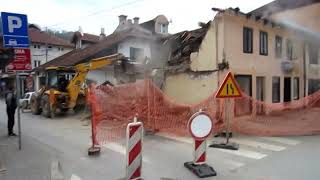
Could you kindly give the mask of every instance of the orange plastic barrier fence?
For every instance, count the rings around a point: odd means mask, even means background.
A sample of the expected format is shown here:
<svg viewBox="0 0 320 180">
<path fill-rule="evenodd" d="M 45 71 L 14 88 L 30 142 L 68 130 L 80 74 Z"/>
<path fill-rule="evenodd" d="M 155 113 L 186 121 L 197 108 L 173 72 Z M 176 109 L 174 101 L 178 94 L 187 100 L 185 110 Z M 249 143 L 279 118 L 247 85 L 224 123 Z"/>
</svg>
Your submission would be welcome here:
<svg viewBox="0 0 320 180">
<path fill-rule="evenodd" d="M 134 83 L 126 84 L 112 87 L 108 85 L 90 89 L 89 97 L 92 110 L 93 125 L 98 143 L 106 143 L 107 141 L 120 139 L 125 137 L 125 127 L 131 121 L 136 114 L 139 120 L 143 122 L 146 130 L 157 132 L 161 131 L 172 133 L 181 136 L 189 136 L 187 129 L 187 122 L 191 115 L 201 109 L 207 111 L 214 120 L 214 132 L 218 132 L 225 129 L 224 114 L 224 100 L 216 99 L 214 92 L 205 100 L 198 104 L 179 104 L 174 102 L 167 96 L 149 80 L 142 80 Z M 261 136 L 307 135 L 320 134 L 320 107 L 320 91 L 311 95 L 289 103 L 283 103 L 269 104 L 259 101 L 247 96 L 233 100 L 232 103 L 234 108 L 233 117 L 231 124 L 232 131 L 245 134 Z"/>
</svg>

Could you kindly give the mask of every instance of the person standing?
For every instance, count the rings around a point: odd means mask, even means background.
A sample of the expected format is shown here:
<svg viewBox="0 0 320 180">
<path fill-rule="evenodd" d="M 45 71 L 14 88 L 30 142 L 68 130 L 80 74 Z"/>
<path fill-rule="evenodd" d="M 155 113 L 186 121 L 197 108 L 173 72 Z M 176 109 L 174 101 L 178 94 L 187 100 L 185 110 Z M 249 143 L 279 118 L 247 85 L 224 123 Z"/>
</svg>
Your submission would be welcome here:
<svg viewBox="0 0 320 180">
<path fill-rule="evenodd" d="M 17 103 L 16 96 L 14 92 L 13 87 L 11 87 L 10 85 L 9 90 L 6 95 L 6 104 L 7 108 L 8 124 L 8 136 L 16 136 L 16 135 L 13 131 L 13 129 L 15 121 L 15 112 L 17 107 Z"/>
</svg>

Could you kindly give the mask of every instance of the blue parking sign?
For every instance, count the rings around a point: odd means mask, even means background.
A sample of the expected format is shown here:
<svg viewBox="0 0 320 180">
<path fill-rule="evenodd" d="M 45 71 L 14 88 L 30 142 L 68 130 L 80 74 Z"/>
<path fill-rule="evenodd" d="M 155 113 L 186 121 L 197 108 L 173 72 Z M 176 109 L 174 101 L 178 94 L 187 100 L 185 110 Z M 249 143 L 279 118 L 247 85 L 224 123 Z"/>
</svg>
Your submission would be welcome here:
<svg viewBox="0 0 320 180">
<path fill-rule="evenodd" d="M 28 30 L 28 26 L 27 15 L 21 14 L 11 13 L 5 12 L 1 12 L 2 23 L 3 31 L 3 43 L 4 47 L 21 48 L 28 48 L 29 46 Z"/>
</svg>

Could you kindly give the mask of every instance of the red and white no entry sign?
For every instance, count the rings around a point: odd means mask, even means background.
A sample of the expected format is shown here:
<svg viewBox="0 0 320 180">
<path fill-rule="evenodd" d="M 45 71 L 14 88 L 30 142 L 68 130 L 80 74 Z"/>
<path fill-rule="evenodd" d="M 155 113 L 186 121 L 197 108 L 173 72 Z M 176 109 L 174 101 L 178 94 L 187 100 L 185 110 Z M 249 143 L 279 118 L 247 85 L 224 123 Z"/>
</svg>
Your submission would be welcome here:
<svg viewBox="0 0 320 180">
<path fill-rule="evenodd" d="M 213 128 L 213 124 L 211 119 L 209 115 L 206 113 L 201 111 L 196 113 L 195 113 L 190 119 L 188 124 L 191 135 L 196 139 L 204 139 L 208 137 L 211 133 Z"/>
</svg>

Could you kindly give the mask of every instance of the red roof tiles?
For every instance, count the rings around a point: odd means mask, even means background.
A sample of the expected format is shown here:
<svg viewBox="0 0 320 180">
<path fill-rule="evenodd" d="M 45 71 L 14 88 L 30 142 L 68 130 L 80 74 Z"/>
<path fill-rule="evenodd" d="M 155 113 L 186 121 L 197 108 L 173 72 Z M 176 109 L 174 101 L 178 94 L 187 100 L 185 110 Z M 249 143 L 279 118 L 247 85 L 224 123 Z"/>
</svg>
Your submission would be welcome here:
<svg viewBox="0 0 320 180">
<path fill-rule="evenodd" d="M 67 41 L 63 39 L 39 30 L 40 29 L 33 28 L 29 28 L 29 37 L 31 42 L 33 43 L 37 43 L 53 45 L 59 46 L 70 47 L 70 48 L 74 47 L 74 45 Z"/>
</svg>

